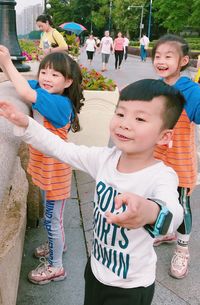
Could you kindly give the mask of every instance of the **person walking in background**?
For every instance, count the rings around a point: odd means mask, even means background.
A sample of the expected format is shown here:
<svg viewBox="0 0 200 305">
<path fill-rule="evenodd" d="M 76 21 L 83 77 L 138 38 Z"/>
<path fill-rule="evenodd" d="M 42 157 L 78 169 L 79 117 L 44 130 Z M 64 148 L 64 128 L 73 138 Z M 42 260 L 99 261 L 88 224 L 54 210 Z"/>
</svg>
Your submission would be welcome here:
<svg viewBox="0 0 200 305">
<path fill-rule="evenodd" d="M 87 55 L 89 66 L 91 66 L 94 54 L 96 47 L 96 43 L 93 35 L 91 34 L 90 34 L 88 39 L 86 40 L 85 45 Z"/>
<path fill-rule="evenodd" d="M 8 49 L 0 45 L 0 65 L 6 73 L 13 84 L 17 92 L 27 105 L 31 105 L 34 119 L 50 131 L 66 141 L 70 128 L 74 131 L 79 130 L 78 118 L 77 113 L 79 112 L 82 105 L 81 101 L 83 98 L 81 86 L 81 73 L 78 64 L 64 52 L 56 52 L 46 55 L 40 64 L 38 74 L 38 80 L 33 80 L 27 81 L 16 69 L 11 60 Z M 35 249 L 34 253 L 36 257 L 48 257 L 48 262 L 44 261 L 35 269 L 29 272 L 28 279 L 35 284 L 45 284 L 51 281 L 59 281 L 65 279 L 66 275 L 62 262 L 62 257 L 63 253 L 66 249 L 64 228 L 63 227 L 63 218 L 64 208 L 67 200 L 70 196 L 71 184 L 71 166 L 46 155 L 30 146 L 29 151 L 30 155 L 29 159 L 28 172 L 32 177 L 33 183 L 41 189 L 44 207 L 44 226 L 46 230 L 48 238 L 48 242 Z"/>
<path fill-rule="evenodd" d="M 188 267 L 190 255 L 188 247 L 192 226 L 192 216 L 190 204 L 190 196 L 196 184 L 197 168 L 196 160 L 195 137 L 195 127 L 193 123 L 200 124 L 200 86 L 187 77 L 179 74 L 186 68 L 189 62 L 189 48 L 187 42 L 181 37 L 174 35 L 165 35 L 157 41 L 152 51 L 152 55 L 153 65 L 158 75 L 162 78 L 164 82 L 178 89 L 184 96 L 186 101 L 184 110 L 176 125 L 174 131 L 173 140 L 171 147 L 163 146 L 157 146 L 155 153 L 155 157 L 162 160 L 167 165 L 172 167 L 177 173 L 179 177 L 179 185 L 178 190 L 180 203 L 184 209 L 184 220 L 177 231 L 177 245 L 171 261 L 170 271 L 169 272 L 172 277 L 179 279 L 184 278 L 188 273 Z M 159 245 L 162 243 L 171 242 L 176 240 L 175 234 L 171 234 L 157 239 L 154 244 Z"/>
<path fill-rule="evenodd" d="M 107 71 L 107 66 L 111 52 L 113 52 L 113 40 L 110 36 L 109 31 L 105 31 L 104 36 L 101 40 L 100 45 L 100 50 L 102 57 L 102 72 Z"/>
<path fill-rule="evenodd" d="M 144 62 L 146 61 L 147 53 L 148 46 L 150 41 L 149 42 L 149 38 L 145 35 L 147 34 L 143 34 L 143 35 L 140 39 L 139 44 L 140 42 L 140 53 L 141 61 Z"/>
<path fill-rule="evenodd" d="M 120 32 L 118 32 L 117 36 L 114 40 L 114 44 L 113 46 L 115 57 L 115 69 L 119 69 L 121 68 L 121 64 L 123 59 L 124 51 L 124 38 L 122 37 L 122 33 Z"/>
<path fill-rule="evenodd" d="M 64 38 L 61 33 L 60 33 L 55 29 L 53 28 L 53 24 L 52 20 L 50 16 L 46 14 L 41 15 L 36 18 L 36 23 L 40 31 L 42 31 L 39 47 L 43 54 L 41 58 L 45 55 L 52 52 L 62 51 L 66 51 L 68 50 L 68 46 Z"/>
<path fill-rule="evenodd" d="M 128 55 L 128 47 L 130 42 L 128 38 L 125 36 L 124 37 L 124 58 L 126 62 Z"/>
<path fill-rule="evenodd" d="M 156 264 L 157 259 L 153 246 L 154 236 L 169 231 L 176 230 L 183 218 L 183 210 L 178 200 L 178 178 L 174 170 L 166 165 L 161 161 L 154 159 L 153 154 L 156 144 L 166 145 L 170 142 L 173 132 L 172 128 L 176 123 L 183 109 L 184 99 L 180 92 L 159 80 L 146 79 L 138 81 L 122 89 L 117 107 L 110 124 L 110 134 L 115 146 L 111 148 L 107 147 L 89 147 L 76 145 L 72 143 L 67 143 L 50 132 L 31 118 L 17 110 L 15 106 L 7 102 L 0 102 L 0 114 L 15 124 L 15 135 L 21 136 L 22 140 L 46 154 L 65 162 L 78 169 L 90 174 L 95 181 L 95 188 L 93 204 L 93 248 L 85 269 L 85 296 L 84 305 L 103 305 L 107 304 L 126 305 L 151 305 L 154 293 Z M 116 225 L 113 221 L 113 217 L 126 216 L 129 211 L 130 204 L 132 208 L 133 220 L 125 227 Z"/>
</svg>

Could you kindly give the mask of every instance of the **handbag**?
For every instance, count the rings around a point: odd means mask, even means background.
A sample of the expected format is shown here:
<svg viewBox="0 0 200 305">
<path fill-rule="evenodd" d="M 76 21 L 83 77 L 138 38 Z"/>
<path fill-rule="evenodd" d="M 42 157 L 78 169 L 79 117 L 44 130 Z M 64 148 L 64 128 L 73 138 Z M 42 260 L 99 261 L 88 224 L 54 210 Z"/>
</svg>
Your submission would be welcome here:
<svg viewBox="0 0 200 305">
<path fill-rule="evenodd" d="M 53 30 L 52 33 L 52 37 L 55 42 L 53 43 L 51 43 L 51 47 L 54 48 L 55 48 L 59 46 L 53 34 L 53 32 L 56 30 Z"/>
</svg>

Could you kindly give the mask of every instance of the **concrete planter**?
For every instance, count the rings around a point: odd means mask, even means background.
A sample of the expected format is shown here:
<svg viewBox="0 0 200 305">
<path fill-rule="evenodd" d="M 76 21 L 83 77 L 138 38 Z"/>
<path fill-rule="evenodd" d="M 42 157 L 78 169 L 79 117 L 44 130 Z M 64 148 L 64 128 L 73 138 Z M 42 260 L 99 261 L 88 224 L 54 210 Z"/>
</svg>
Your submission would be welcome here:
<svg viewBox="0 0 200 305">
<path fill-rule="evenodd" d="M 70 132 L 69 137 L 69 141 L 73 142 L 80 145 L 95 146 L 107 146 L 109 141 L 110 136 L 109 131 L 109 124 L 115 110 L 118 101 L 119 93 L 118 88 L 114 91 L 95 91 L 85 90 L 84 93 L 85 100 L 84 105 L 80 113 L 79 118 L 81 127 L 81 131 L 76 133 Z"/>
</svg>

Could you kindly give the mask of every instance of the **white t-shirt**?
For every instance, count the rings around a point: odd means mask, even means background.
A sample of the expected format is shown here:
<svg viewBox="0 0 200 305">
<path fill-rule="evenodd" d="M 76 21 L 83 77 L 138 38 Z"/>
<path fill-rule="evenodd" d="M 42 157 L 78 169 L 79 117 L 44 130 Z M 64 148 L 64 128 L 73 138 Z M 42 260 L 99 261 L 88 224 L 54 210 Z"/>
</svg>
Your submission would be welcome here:
<svg viewBox="0 0 200 305">
<path fill-rule="evenodd" d="M 145 45 L 143 46 L 148 47 L 149 43 L 150 42 L 148 37 L 144 35 L 140 40 L 140 45 Z"/>
<path fill-rule="evenodd" d="M 113 39 L 110 37 L 108 37 L 104 36 L 101 40 L 101 53 L 108 54 L 112 53 L 111 52 L 111 50 L 113 46 Z"/>
<path fill-rule="evenodd" d="M 94 39 L 90 39 L 88 38 L 85 43 L 86 45 L 86 51 L 89 51 L 94 52 L 95 50 L 95 46 L 96 44 Z"/>
<path fill-rule="evenodd" d="M 124 37 L 124 47 L 128 46 L 129 44 L 129 39 L 126 37 Z"/>
<path fill-rule="evenodd" d="M 91 175 L 96 182 L 94 198 L 94 211 L 93 215 L 94 229 L 94 235 L 93 246 L 91 256 L 91 267 L 95 277 L 101 282 L 106 285 L 126 288 L 130 288 L 151 285 L 155 280 L 155 271 L 157 258 L 153 245 L 153 239 L 143 227 L 138 229 L 128 229 L 117 226 L 114 224 L 107 224 L 105 214 L 108 210 L 114 213 L 121 213 L 126 208 L 124 207 L 117 211 L 114 206 L 114 199 L 117 194 L 127 192 L 131 192 L 147 198 L 155 198 L 163 200 L 173 215 L 172 223 L 168 232 L 172 232 L 176 230 L 182 221 L 183 211 L 178 199 L 178 179 L 176 174 L 172 168 L 168 167 L 161 161 L 153 165 L 133 173 L 122 173 L 117 170 L 117 164 L 122 152 L 115 147 L 111 148 L 105 147 L 94 147 L 78 146 L 72 143 L 67 143 L 47 130 L 29 117 L 29 125 L 27 129 L 15 127 L 15 135 L 22 136 L 22 140 L 44 153 L 59 159 L 61 162 L 65 162 L 71 165 L 75 168 L 83 171 Z"/>
</svg>

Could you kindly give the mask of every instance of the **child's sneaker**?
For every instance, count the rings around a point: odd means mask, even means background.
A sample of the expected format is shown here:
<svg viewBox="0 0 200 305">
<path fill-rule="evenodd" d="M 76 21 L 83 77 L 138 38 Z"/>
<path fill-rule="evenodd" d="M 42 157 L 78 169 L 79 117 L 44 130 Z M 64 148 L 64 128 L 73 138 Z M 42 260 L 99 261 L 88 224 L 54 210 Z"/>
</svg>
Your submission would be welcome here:
<svg viewBox="0 0 200 305">
<path fill-rule="evenodd" d="M 177 246 L 174 254 L 171 261 L 171 266 L 169 272 L 170 275 L 175 278 L 180 279 L 184 278 L 188 273 L 189 257 L 190 257 L 188 249 L 188 247 L 185 247 Z"/>
<path fill-rule="evenodd" d="M 40 259 L 41 261 L 37 268 L 29 272 L 28 277 L 29 281 L 35 284 L 43 285 L 48 283 L 52 281 L 60 281 L 65 279 L 66 277 L 66 273 L 63 267 L 55 267 L 48 265 L 48 263 L 45 259 L 43 260 Z"/>
<path fill-rule="evenodd" d="M 160 237 L 154 239 L 154 244 L 153 244 L 155 247 L 161 245 L 163 243 L 171 243 L 176 242 L 177 239 L 176 234 L 177 233 L 173 233 L 166 235 L 162 236 L 158 236 Z"/>
<path fill-rule="evenodd" d="M 45 243 L 37 247 L 34 252 L 34 256 L 37 258 L 43 257 L 48 258 L 49 254 L 49 245 L 47 240 Z M 67 250 L 67 246 L 65 244 L 64 246 L 63 252 L 64 254 Z"/>
</svg>

